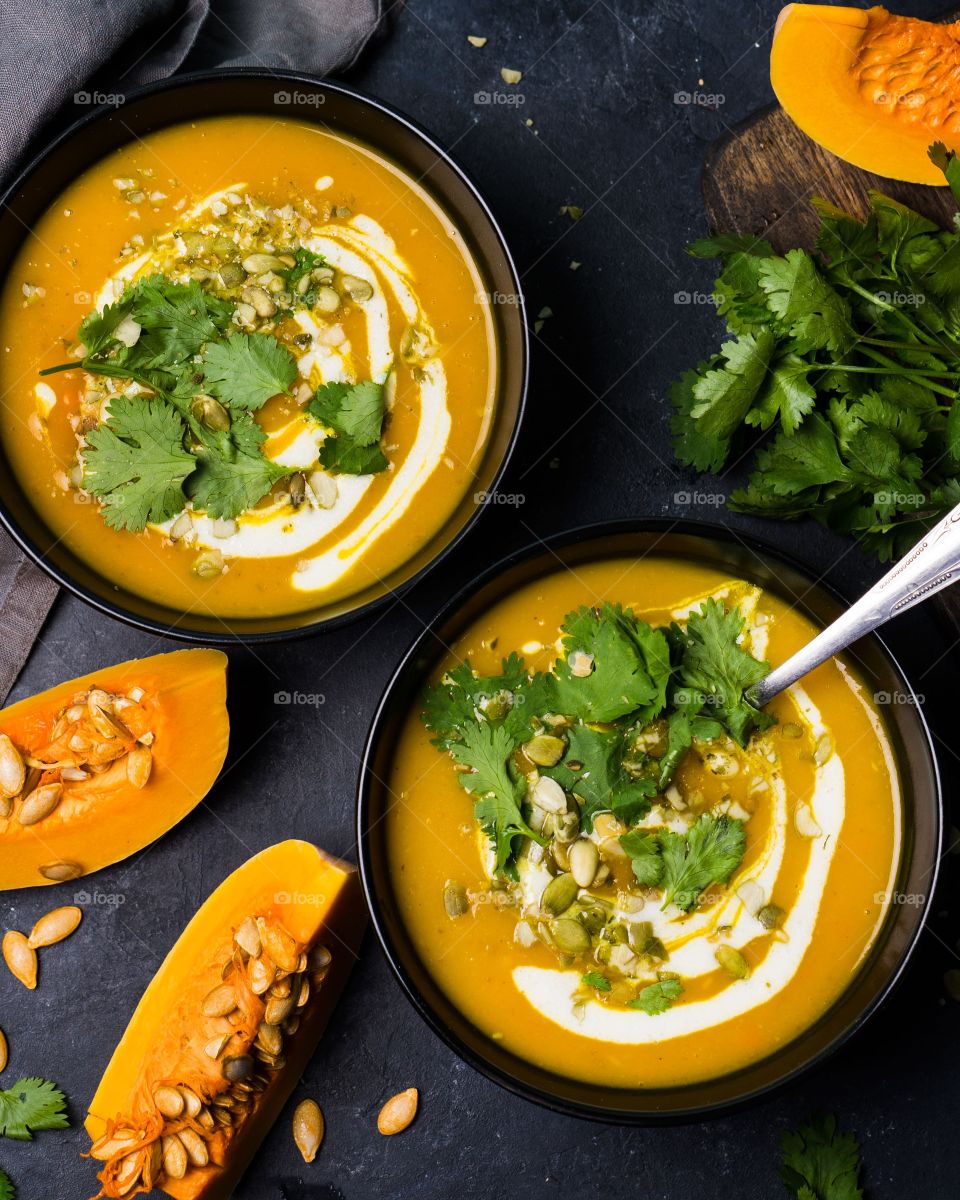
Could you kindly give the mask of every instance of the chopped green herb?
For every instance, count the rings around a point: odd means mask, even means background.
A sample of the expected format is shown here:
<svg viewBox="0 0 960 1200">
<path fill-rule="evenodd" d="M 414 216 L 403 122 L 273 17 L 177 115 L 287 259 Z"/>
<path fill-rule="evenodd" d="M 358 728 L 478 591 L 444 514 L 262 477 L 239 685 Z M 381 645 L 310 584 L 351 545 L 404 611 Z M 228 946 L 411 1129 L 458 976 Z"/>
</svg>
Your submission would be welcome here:
<svg viewBox="0 0 960 1200">
<path fill-rule="evenodd" d="M 15 1200 L 16 1190 L 11 1180 L 4 1170 L 0 1167 L 0 1200 Z"/>
<path fill-rule="evenodd" d="M 629 1007 L 639 1009 L 651 1016 L 658 1015 L 666 1011 L 683 993 L 684 989 L 681 982 L 676 979 L 666 979 L 644 987 L 637 996 L 628 1002 Z"/>
<path fill-rule="evenodd" d="M 379 445 L 385 413 L 384 389 L 382 385 L 367 381 L 354 384 L 331 382 L 321 386 L 308 407 L 311 414 L 322 424 L 333 430 L 333 435 L 324 440 L 320 453 L 320 462 L 326 469 L 346 474 L 368 474 L 386 470 L 388 463 Z"/>
<path fill-rule="evenodd" d="M 292 354 L 271 335 L 260 333 L 251 334 L 235 333 L 224 340 L 207 345 L 203 355 L 204 388 L 233 409 L 257 410 L 272 397 L 289 391 L 297 377 L 296 361 Z"/>
<path fill-rule="evenodd" d="M 601 992 L 610 992 L 612 986 L 610 981 L 607 977 L 596 971 L 592 971 L 582 975 L 582 983 Z"/>
<path fill-rule="evenodd" d="M 231 428 L 232 437 L 225 452 L 212 446 L 199 450 L 196 473 L 189 480 L 187 487 L 195 506 L 205 510 L 212 518 L 234 518 L 253 507 L 279 480 L 292 472 L 266 458 L 259 449 L 266 436 L 251 416 L 243 414 L 235 418 Z"/>
<path fill-rule="evenodd" d="M 657 835 L 663 862 L 664 908 L 672 902 L 686 912 L 693 908 L 701 895 L 712 883 L 725 883 L 742 860 L 745 848 L 745 837 L 742 822 L 724 815 L 704 814 L 684 835 L 663 829 Z"/>
<path fill-rule="evenodd" d="M 35 1077 L 19 1079 L 10 1089 L 0 1092 L 0 1135 L 17 1140 L 31 1140 L 34 1132 L 66 1128 L 69 1124 L 66 1109 L 66 1098 L 54 1083 Z"/>
<path fill-rule="evenodd" d="M 795 1130 L 784 1134 L 781 1145 L 782 1157 L 779 1174 L 788 1191 L 798 1200 L 862 1200 L 863 1194 L 859 1186 L 859 1177 L 861 1166 L 859 1147 L 855 1135 L 838 1133 L 836 1119 L 832 1116 L 819 1116 Z"/>
<path fill-rule="evenodd" d="M 586 829 L 591 828 L 594 816 L 601 811 L 610 811 L 625 821 L 638 819 L 648 812 L 657 789 L 652 778 L 631 778 L 624 765 L 628 744 L 626 733 L 620 729 L 600 730 L 580 723 L 568 731 L 568 749 L 562 762 L 553 768 L 544 768 L 542 773 L 554 778 L 564 789 L 577 795 L 583 802 L 581 818 Z"/>
<path fill-rule="evenodd" d="M 664 872 L 664 864 L 661 856 L 659 840 L 655 834 L 647 834 L 637 830 L 631 830 L 619 838 L 620 844 L 631 859 L 633 870 L 638 883 L 644 887 L 656 887 L 661 883 Z"/>
</svg>

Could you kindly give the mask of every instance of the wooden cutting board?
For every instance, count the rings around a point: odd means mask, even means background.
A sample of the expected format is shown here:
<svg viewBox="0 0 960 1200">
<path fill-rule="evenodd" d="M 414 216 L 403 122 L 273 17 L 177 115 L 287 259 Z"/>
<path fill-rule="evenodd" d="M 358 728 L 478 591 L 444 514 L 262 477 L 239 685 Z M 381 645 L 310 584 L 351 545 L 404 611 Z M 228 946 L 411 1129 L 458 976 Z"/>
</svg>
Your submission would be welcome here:
<svg viewBox="0 0 960 1200">
<path fill-rule="evenodd" d="M 951 226 L 957 207 L 949 189 L 904 183 L 877 176 L 847 163 L 816 144 L 797 127 L 776 102 L 745 120 L 711 145 L 704 162 L 701 184 L 710 230 L 759 235 L 767 239 L 780 254 L 793 247 L 812 248 L 820 222 L 809 201 L 816 195 L 851 213 L 861 215 L 868 210 L 868 190 L 877 189 L 943 225 Z M 960 585 L 933 598 L 933 606 L 955 635 L 960 632 Z"/>
</svg>

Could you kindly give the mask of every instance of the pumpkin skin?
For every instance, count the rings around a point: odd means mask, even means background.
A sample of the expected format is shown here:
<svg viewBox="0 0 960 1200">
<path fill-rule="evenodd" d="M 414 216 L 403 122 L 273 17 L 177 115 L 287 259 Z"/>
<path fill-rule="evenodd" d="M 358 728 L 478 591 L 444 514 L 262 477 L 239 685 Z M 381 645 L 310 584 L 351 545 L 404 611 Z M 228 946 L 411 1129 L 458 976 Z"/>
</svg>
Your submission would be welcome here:
<svg viewBox="0 0 960 1200">
<path fill-rule="evenodd" d="M 945 25 L 892 15 L 882 8 L 860 9 L 796 3 L 783 8 L 777 23 L 771 53 L 771 83 L 781 105 L 802 132 L 839 157 L 877 175 L 908 182 L 944 186 L 944 174 L 928 159 L 928 146 L 939 140 L 950 149 L 960 150 L 960 23 Z"/>
<path fill-rule="evenodd" d="M 104 773 L 63 785 L 63 799 L 48 816 L 33 825 L 20 825 L 15 814 L 0 818 L 0 889 L 39 886 L 59 881 L 40 873 L 52 863 L 69 864 L 77 869 L 62 879 L 77 878 L 123 859 L 157 839 L 190 812 L 212 787 L 226 756 L 229 731 L 226 703 L 226 655 L 213 649 L 194 649 L 171 652 L 110 666 L 22 700 L 0 711 L 0 733 L 8 735 L 21 754 L 31 754 L 49 744 L 56 719 L 77 694 L 96 687 L 121 696 L 138 687 L 145 693 L 135 719 L 152 733 L 152 768 L 144 788 L 131 785 L 122 759 Z"/>
<path fill-rule="evenodd" d="M 230 946 L 233 933 L 251 913 L 279 922 L 299 943 L 326 946 L 331 954 L 329 968 L 302 1011 L 301 1025 L 284 1043 L 285 1066 L 275 1072 L 247 1118 L 222 1152 L 212 1149 L 210 1166 L 190 1168 L 182 1179 L 159 1178 L 155 1185 L 178 1200 L 226 1200 L 299 1080 L 322 1035 L 355 960 L 367 920 L 356 866 L 334 859 L 310 843 L 291 839 L 258 853 L 226 878 L 194 915 L 144 993 L 91 1102 L 85 1126 L 94 1143 L 106 1133 L 110 1120 L 127 1115 L 156 1080 L 169 1077 L 183 1059 L 184 1047 L 204 1036 L 170 1016 L 174 1013 L 198 1012 L 204 996 L 223 979 L 216 952 Z M 208 1068 L 211 1080 L 220 1074 L 215 1061 Z"/>
</svg>

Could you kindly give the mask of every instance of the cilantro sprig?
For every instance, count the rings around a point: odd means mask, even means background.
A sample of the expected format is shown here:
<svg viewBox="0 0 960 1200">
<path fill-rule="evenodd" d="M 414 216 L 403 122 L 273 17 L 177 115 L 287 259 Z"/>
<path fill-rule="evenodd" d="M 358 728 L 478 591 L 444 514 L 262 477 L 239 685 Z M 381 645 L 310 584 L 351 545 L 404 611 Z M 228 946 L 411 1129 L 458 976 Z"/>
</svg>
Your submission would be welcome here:
<svg viewBox="0 0 960 1200">
<path fill-rule="evenodd" d="M 675 1001 L 683 994 L 684 989 L 679 979 L 665 979 L 649 985 L 641 989 L 637 996 L 627 1002 L 628 1007 L 642 1010 L 650 1016 L 660 1015 L 672 1006 Z"/>
<path fill-rule="evenodd" d="M 723 234 L 691 244 L 690 254 L 722 261 L 713 297 L 731 335 L 714 355 L 672 385 L 674 447 L 679 461 L 702 472 L 719 472 L 769 430 L 769 439 L 754 449 L 748 485 L 734 492 L 729 505 L 739 511 L 788 520 L 811 516 L 836 532 L 853 535 L 884 561 L 902 554 L 960 498 L 960 409 L 955 402 L 960 376 L 960 226 L 946 230 L 892 199 L 873 191 L 869 213 L 861 220 L 815 199 L 821 225 L 815 253 L 794 249 L 779 257 L 765 240 Z M 930 153 L 960 199 L 960 161 L 938 143 Z"/>
<path fill-rule="evenodd" d="M 864 1200 L 859 1180 L 861 1166 L 859 1146 L 854 1134 L 843 1134 L 838 1131 L 836 1119 L 832 1116 L 819 1116 L 795 1130 L 784 1133 L 781 1144 L 780 1177 L 790 1194 L 798 1200 Z"/>
<path fill-rule="evenodd" d="M 500 675 L 479 676 L 465 660 L 425 691 L 421 716 L 437 747 L 449 753 L 461 769 L 460 784 L 476 798 L 476 814 L 491 841 L 497 873 L 512 874 L 522 839 L 534 837 L 527 815 L 529 781 L 517 761 L 517 751 L 538 731 L 548 730 L 562 753 L 538 769 L 576 799 L 582 828 L 589 830 L 598 814 L 610 811 L 628 824 L 644 817 L 694 741 L 731 735 L 744 744 L 753 730 L 766 728 L 772 720 L 748 704 L 742 692 L 769 670 L 769 665 L 752 658 L 738 643 L 745 624 L 738 611 L 709 600 L 681 626 L 655 630 L 629 610 L 609 603 L 568 613 L 561 628 L 563 653 L 549 672 L 531 674 L 516 653 L 502 660 Z M 689 910 L 710 883 L 726 881 L 743 856 L 742 824 L 727 817 L 704 816 L 686 835 L 628 832 L 623 843 L 642 885 L 665 887 L 665 901 Z M 665 716 L 667 732 L 666 747 L 660 759 L 641 748 L 640 732 Z"/>
<path fill-rule="evenodd" d="M 325 469 L 344 474 L 369 474 L 381 472 L 387 468 L 388 462 L 379 446 L 385 414 L 384 390 L 382 385 L 369 381 L 352 384 L 331 381 L 320 387 L 307 408 L 318 422 L 332 430 L 332 434 L 325 439 L 320 449 L 320 462 Z"/>
</svg>

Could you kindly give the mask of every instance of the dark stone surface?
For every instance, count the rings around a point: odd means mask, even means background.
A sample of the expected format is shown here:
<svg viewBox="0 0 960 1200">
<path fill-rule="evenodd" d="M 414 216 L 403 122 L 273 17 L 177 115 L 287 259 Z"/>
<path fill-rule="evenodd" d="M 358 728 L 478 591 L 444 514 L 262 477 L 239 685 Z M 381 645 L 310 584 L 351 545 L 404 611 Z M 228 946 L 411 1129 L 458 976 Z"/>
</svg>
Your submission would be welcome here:
<svg viewBox="0 0 960 1200">
<path fill-rule="evenodd" d="M 670 378 L 716 345 L 718 325 L 705 303 L 676 304 L 675 293 L 708 291 L 709 266 L 686 259 L 682 246 L 704 228 L 697 178 L 705 146 L 718 132 L 769 99 L 767 56 L 777 2 L 559 0 L 481 2 L 412 0 L 351 81 L 406 110 L 437 135 L 476 178 L 502 221 L 520 266 L 532 316 L 546 305 L 554 311 L 535 340 L 530 412 L 504 491 L 524 497 L 521 506 L 496 508 L 438 574 L 378 618 L 302 644 L 232 653 L 230 698 L 235 730 L 228 768 L 206 803 L 161 841 L 127 862 L 73 885 L 3 895 L 2 925 L 27 929 L 39 913 L 83 890 L 93 896 L 79 934 L 42 954 L 40 987 L 31 995 L 0 973 L 0 1018 L 13 1052 L 5 1085 L 22 1075 L 51 1074 L 71 1096 L 72 1130 L 41 1135 L 34 1144 L 0 1143 L 0 1164 L 17 1180 L 23 1200 L 79 1200 L 92 1190 L 93 1165 L 80 1159 L 84 1107 L 143 989 L 191 914 L 222 878 L 255 851 L 287 835 L 315 839 L 336 853 L 354 857 L 353 810 L 359 751 L 379 695 L 404 647 L 450 594 L 505 551 L 577 523 L 624 515 L 704 515 L 674 499 L 693 482 L 671 464 L 665 394 Z M 880 1014 L 829 1063 L 751 1111 L 686 1127 L 634 1130 L 577 1122 L 512 1098 L 462 1064 L 429 1032 L 406 1002 L 372 940 L 298 1093 L 317 1096 L 327 1117 L 327 1140 L 315 1165 L 304 1169 L 289 1137 L 289 1112 L 279 1121 L 236 1195 L 242 1200 L 398 1200 L 402 1197 L 634 1197 L 777 1196 L 776 1151 L 781 1131 L 819 1108 L 834 1112 L 862 1138 L 870 1197 L 943 1196 L 956 1192 L 957 1011 L 943 996 L 941 972 L 956 964 L 955 868 L 948 863 L 935 916 L 902 985 Z M 103 664 L 170 647 L 61 598 L 14 696 L 20 697 Z M 952 684 L 946 641 L 926 613 L 901 619 L 890 635 L 939 724 L 943 765 L 953 769 L 952 703 L 931 703 Z M 788 547 L 845 592 L 856 593 L 877 569 L 849 545 L 811 526 L 782 527 L 730 516 L 720 509 L 719 519 Z M 385 1140 L 375 1132 L 376 1111 L 387 1096 L 414 1083 L 422 1090 L 421 1117 L 403 1137 Z M 674 93 L 697 90 L 725 97 L 717 112 L 675 104 Z M 277 690 L 324 694 L 322 708 L 276 707 Z M 498 78 L 501 65 L 525 71 L 520 87 L 507 90 Z M 505 93 L 523 104 L 476 103 L 477 92 Z M 558 213 L 564 203 L 586 210 L 578 223 Z M 470 32 L 491 39 L 482 51 L 466 44 Z M 914 3 L 909 11 L 932 16 L 935 5 Z M 710 493 L 731 490 L 726 477 L 709 485 Z"/>
</svg>

